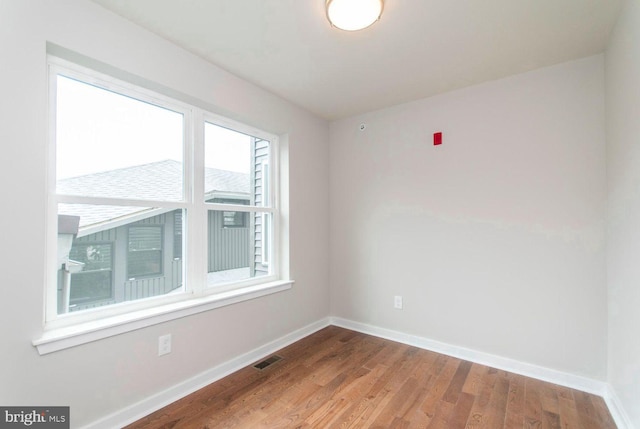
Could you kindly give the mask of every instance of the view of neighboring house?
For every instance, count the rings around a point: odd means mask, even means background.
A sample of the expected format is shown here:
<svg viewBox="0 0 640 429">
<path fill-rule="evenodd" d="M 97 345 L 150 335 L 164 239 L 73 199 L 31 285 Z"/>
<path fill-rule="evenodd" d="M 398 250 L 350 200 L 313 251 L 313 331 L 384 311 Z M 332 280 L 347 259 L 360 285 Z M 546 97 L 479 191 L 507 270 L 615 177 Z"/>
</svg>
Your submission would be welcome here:
<svg viewBox="0 0 640 429">
<path fill-rule="evenodd" d="M 143 207 L 71 204 L 59 204 L 59 216 L 70 216 L 78 221 L 78 227 L 70 249 L 58 257 L 62 262 L 58 271 L 58 312 L 63 313 L 166 294 L 181 288 L 183 283 L 183 211 Z M 208 216 L 208 284 L 212 285 L 261 275 L 268 272 L 266 237 L 262 234 L 264 218 L 259 213 L 244 211 L 210 210 Z M 71 195 L 84 192 L 88 189 L 117 198 L 132 198 L 128 195 L 121 195 L 122 183 L 138 183 L 133 199 L 180 200 L 182 196 L 182 163 L 172 160 L 156 162 L 60 180 L 56 183 L 58 192 Z M 253 171 L 249 174 L 210 168 L 205 169 L 206 202 L 243 205 L 259 203 L 262 198 L 263 173 L 269 153 L 263 149 L 269 142 L 253 139 Z M 63 241 L 65 231 L 59 231 L 59 244 Z M 69 290 L 65 294 L 65 281 Z"/>
</svg>

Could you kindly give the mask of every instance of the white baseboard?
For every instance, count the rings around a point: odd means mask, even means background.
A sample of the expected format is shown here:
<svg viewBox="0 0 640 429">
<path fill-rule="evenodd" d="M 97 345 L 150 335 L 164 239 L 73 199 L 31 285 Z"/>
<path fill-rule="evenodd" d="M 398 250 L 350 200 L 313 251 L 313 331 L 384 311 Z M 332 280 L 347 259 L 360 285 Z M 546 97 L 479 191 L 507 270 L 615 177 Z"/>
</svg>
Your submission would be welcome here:
<svg viewBox="0 0 640 429">
<path fill-rule="evenodd" d="M 606 383 L 581 376 L 571 374 L 491 354 L 444 343 L 421 337 L 340 318 L 330 317 L 331 324 L 364 333 L 439 353 L 480 364 L 530 377 L 601 396 L 606 393 Z"/>
<path fill-rule="evenodd" d="M 611 385 L 607 384 L 607 389 L 605 394 L 604 399 L 611 414 L 618 428 L 619 429 L 636 429 L 630 419 L 628 415 L 625 411 L 619 398 L 616 393 L 613 389 Z"/>
<path fill-rule="evenodd" d="M 604 382 L 498 356 L 391 330 L 336 317 L 331 317 L 320 320 L 215 367 L 146 399 L 83 427 L 83 429 L 108 429 L 125 426 L 204 387 L 277 351 L 329 325 L 333 325 L 413 346 L 541 380 L 598 395 L 603 397 L 619 429 L 636 429 L 631 422 L 614 390 Z"/>
<path fill-rule="evenodd" d="M 329 325 L 329 318 L 325 318 L 302 328 L 215 367 L 146 399 L 105 417 L 86 426 L 82 429 L 111 429 L 117 427 L 123 427 L 140 419 L 159 409 L 172 403 L 224 377 L 249 365 Z"/>
<path fill-rule="evenodd" d="M 515 360 L 444 343 L 375 326 L 336 317 L 331 317 L 329 322 L 333 325 L 413 346 L 462 359 L 545 381 L 597 395 L 603 397 L 616 424 L 619 429 L 636 429 L 631 422 L 624 410 L 619 399 L 609 384 L 605 382 L 571 374 Z"/>
</svg>

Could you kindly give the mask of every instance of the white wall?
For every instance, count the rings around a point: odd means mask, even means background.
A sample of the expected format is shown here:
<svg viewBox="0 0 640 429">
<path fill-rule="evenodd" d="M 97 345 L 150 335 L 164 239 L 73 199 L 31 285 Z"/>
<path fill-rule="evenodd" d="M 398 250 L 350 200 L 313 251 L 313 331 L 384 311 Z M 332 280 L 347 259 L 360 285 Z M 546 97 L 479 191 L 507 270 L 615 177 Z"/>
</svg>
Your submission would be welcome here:
<svg viewBox="0 0 640 429">
<path fill-rule="evenodd" d="M 609 203 L 608 214 L 607 277 L 609 292 L 609 382 L 635 427 L 640 428 L 640 225 L 640 46 L 640 4 L 637 0 L 628 0 L 625 5 L 610 41 L 606 53 L 607 174 Z"/>
<path fill-rule="evenodd" d="M 606 179 L 605 174 L 604 84 L 603 56 L 595 56 L 331 123 L 330 139 L 331 251 L 331 309 L 335 316 L 574 374 L 605 381 L 607 321 L 604 244 Z M 432 146 L 432 132 L 444 132 L 443 146 Z M 404 310 L 393 309 L 393 295 L 404 296 Z M 361 123 L 367 123 L 365 131 L 358 131 Z"/>
<path fill-rule="evenodd" d="M 329 312 L 328 268 L 328 126 L 326 122 L 284 101 L 217 68 L 90 2 L 75 0 L 0 0 L 0 138 L 2 166 L 0 170 L 2 245 L 2 298 L 0 302 L 0 405 L 70 405 L 74 427 L 78 427 L 137 402 L 219 364 L 327 316 Z M 297 282 L 291 290 L 39 357 L 31 341 L 41 335 L 43 319 L 46 149 L 47 110 L 46 41 L 51 42 L 196 98 L 213 106 L 216 112 L 276 134 L 288 133 L 290 169 L 290 255 L 291 275 Z M 157 337 L 164 333 L 173 333 L 173 353 L 157 358 Z"/>
</svg>

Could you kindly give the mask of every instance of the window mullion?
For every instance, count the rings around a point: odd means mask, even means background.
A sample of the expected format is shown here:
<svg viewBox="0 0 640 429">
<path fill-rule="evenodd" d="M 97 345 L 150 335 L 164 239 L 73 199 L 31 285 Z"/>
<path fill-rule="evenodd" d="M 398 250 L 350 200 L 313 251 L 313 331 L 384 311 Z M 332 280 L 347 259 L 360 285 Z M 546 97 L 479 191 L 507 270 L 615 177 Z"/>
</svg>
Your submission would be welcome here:
<svg viewBox="0 0 640 429">
<path fill-rule="evenodd" d="M 191 122 L 188 126 L 191 131 L 191 137 L 187 145 L 191 152 L 192 158 L 187 169 L 188 174 L 191 179 L 190 206 L 192 210 L 188 213 L 187 234 L 188 261 L 187 266 L 188 284 L 191 291 L 196 295 L 202 295 L 206 286 L 207 258 L 207 248 L 206 235 L 201 232 L 207 230 L 207 212 L 204 201 L 204 115 L 200 109 L 194 109 Z"/>
</svg>

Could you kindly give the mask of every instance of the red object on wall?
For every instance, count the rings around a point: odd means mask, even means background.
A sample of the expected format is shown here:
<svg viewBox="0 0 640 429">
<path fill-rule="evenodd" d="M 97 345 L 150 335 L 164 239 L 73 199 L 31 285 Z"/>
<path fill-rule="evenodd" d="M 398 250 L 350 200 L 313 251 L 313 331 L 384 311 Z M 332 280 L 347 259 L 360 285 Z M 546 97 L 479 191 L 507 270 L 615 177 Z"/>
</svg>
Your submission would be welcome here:
<svg viewBox="0 0 640 429">
<path fill-rule="evenodd" d="M 438 132 L 433 134 L 433 144 L 434 146 L 441 145 L 442 143 L 442 132 Z"/>
</svg>

